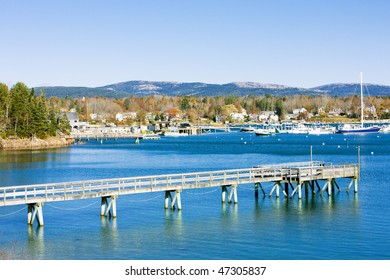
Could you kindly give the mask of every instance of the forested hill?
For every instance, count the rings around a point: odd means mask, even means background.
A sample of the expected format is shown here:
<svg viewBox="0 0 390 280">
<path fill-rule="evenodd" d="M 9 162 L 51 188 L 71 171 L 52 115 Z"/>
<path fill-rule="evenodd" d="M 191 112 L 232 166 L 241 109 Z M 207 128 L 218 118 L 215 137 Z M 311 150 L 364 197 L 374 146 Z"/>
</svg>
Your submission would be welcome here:
<svg viewBox="0 0 390 280">
<path fill-rule="evenodd" d="M 311 89 L 318 90 L 327 93 L 332 96 L 345 96 L 357 94 L 360 94 L 360 84 L 335 83 L 334 84 L 325 85 L 317 87 Z M 390 86 L 381 85 L 373 84 L 364 84 L 363 89 L 365 97 L 368 95 L 373 96 L 390 96 Z"/>
<path fill-rule="evenodd" d="M 124 98 L 132 95 L 139 96 L 160 95 L 175 96 L 185 95 L 202 96 L 219 96 L 234 95 L 241 96 L 270 94 L 276 96 L 282 96 L 298 94 L 313 95 L 327 94 L 331 96 L 336 96 L 341 97 L 360 93 L 360 84 L 332 84 L 311 88 L 303 88 L 293 87 L 271 84 L 264 84 L 249 82 L 239 82 L 223 84 L 211 84 L 195 82 L 191 83 L 167 82 L 141 81 L 128 81 L 95 88 L 87 87 L 66 87 L 62 86 L 56 87 L 44 87 L 46 96 L 69 97 L 84 97 L 101 96 L 111 98 Z M 370 84 L 365 84 L 365 94 L 372 96 L 390 96 L 390 86 Z M 35 88 L 36 92 L 40 92 L 40 88 Z"/>
</svg>

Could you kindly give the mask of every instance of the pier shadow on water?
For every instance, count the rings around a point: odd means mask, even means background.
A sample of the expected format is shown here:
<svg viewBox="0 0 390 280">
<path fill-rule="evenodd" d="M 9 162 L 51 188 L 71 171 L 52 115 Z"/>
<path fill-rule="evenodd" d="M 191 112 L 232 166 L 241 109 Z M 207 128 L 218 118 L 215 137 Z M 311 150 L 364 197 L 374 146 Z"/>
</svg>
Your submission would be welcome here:
<svg viewBox="0 0 390 280">
<path fill-rule="evenodd" d="M 121 245 L 118 236 L 118 230 L 117 219 L 112 217 L 113 216 L 101 216 L 101 238 L 102 250 L 108 252 L 115 252 L 116 248 Z"/>
<path fill-rule="evenodd" d="M 33 225 L 28 225 L 27 228 L 27 237 L 28 235 L 26 251 L 27 256 L 35 256 L 35 258 L 39 259 L 45 256 L 46 252 L 44 236 L 44 227 Z"/>
</svg>

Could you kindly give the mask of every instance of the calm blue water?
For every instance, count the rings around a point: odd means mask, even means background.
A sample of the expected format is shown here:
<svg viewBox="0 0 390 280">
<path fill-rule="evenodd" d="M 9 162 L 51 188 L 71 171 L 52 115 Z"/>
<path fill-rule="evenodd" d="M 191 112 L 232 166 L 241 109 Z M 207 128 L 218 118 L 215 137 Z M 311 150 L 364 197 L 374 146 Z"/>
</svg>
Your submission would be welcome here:
<svg viewBox="0 0 390 280">
<path fill-rule="evenodd" d="M 117 204 L 118 217 L 114 219 L 100 218 L 100 199 L 91 199 L 69 202 L 45 203 L 44 208 L 45 227 L 27 226 L 26 206 L 0 207 L 0 253 L 6 251 L 8 258 L 25 259 L 376 259 L 390 259 L 390 188 L 388 181 L 390 154 L 390 134 L 362 135 L 325 135 L 321 136 L 303 135 L 280 135 L 273 137 L 257 137 L 253 134 L 239 133 L 219 133 L 180 138 L 163 138 L 157 141 L 146 140 L 137 145 L 131 139 L 109 140 L 104 142 L 90 141 L 84 145 L 43 151 L 15 152 L 0 151 L 0 186 L 90 179 L 147 175 L 250 167 L 255 165 L 309 160 L 312 144 L 314 159 L 338 163 L 355 163 L 357 159 L 357 145 L 361 146 L 362 171 L 358 195 L 344 192 L 350 180 L 339 180 L 342 191 L 331 196 L 303 196 L 302 200 L 270 197 L 255 199 L 252 185 L 240 185 L 238 191 L 239 205 L 221 204 L 221 189 L 185 190 L 182 194 L 182 211 L 164 210 L 163 192 L 119 197 Z M 271 184 L 264 184 L 266 191 L 270 192 Z"/>
</svg>

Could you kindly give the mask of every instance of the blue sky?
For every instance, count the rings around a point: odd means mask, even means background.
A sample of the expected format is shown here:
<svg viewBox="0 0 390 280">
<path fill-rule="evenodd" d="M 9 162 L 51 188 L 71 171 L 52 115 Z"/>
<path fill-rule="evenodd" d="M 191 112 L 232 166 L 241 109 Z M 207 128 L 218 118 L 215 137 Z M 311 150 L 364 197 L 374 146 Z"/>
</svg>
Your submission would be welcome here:
<svg viewBox="0 0 390 280">
<path fill-rule="evenodd" d="M 322 0 L 314 1 L 293 0 L 253 1 L 249 0 L 223 1 L 212 0 L 184 1 L 162 0 L 114 1 L 46 1 L 42 0 L 26 1 L 0 0 L 0 81 L 10 85 L 22 81 L 31 87 L 44 85 L 97 86 L 131 80 L 225 83 L 236 81 L 247 81 L 305 87 L 310 87 L 337 82 L 359 82 L 359 74 L 363 71 L 365 82 L 390 85 L 390 1 L 373 0 L 365 1 Z"/>
</svg>

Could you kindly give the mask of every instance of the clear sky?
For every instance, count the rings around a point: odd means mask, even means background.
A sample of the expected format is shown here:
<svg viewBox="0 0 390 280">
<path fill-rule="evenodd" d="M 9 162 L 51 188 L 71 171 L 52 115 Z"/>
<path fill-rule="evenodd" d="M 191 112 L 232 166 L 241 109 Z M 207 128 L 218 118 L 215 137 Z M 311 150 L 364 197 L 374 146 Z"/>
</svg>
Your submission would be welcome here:
<svg viewBox="0 0 390 280">
<path fill-rule="evenodd" d="M 0 0 L 0 81 L 10 85 L 22 81 L 31 87 L 44 85 L 97 86 L 132 80 L 226 83 L 237 81 L 247 81 L 305 87 L 309 87 L 338 82 L 359 82 L 360 72 L 364 73 L 364 82 L 390 85 L 390 1 L 384 0 L 323 0 L 268 0 L 236 0 L 193 0 L 131 0 L 127 1 L 111 0 L 98 1 L 82 0 L 51 1 L 47 0 L 22 1 Z"/>
</svg>

